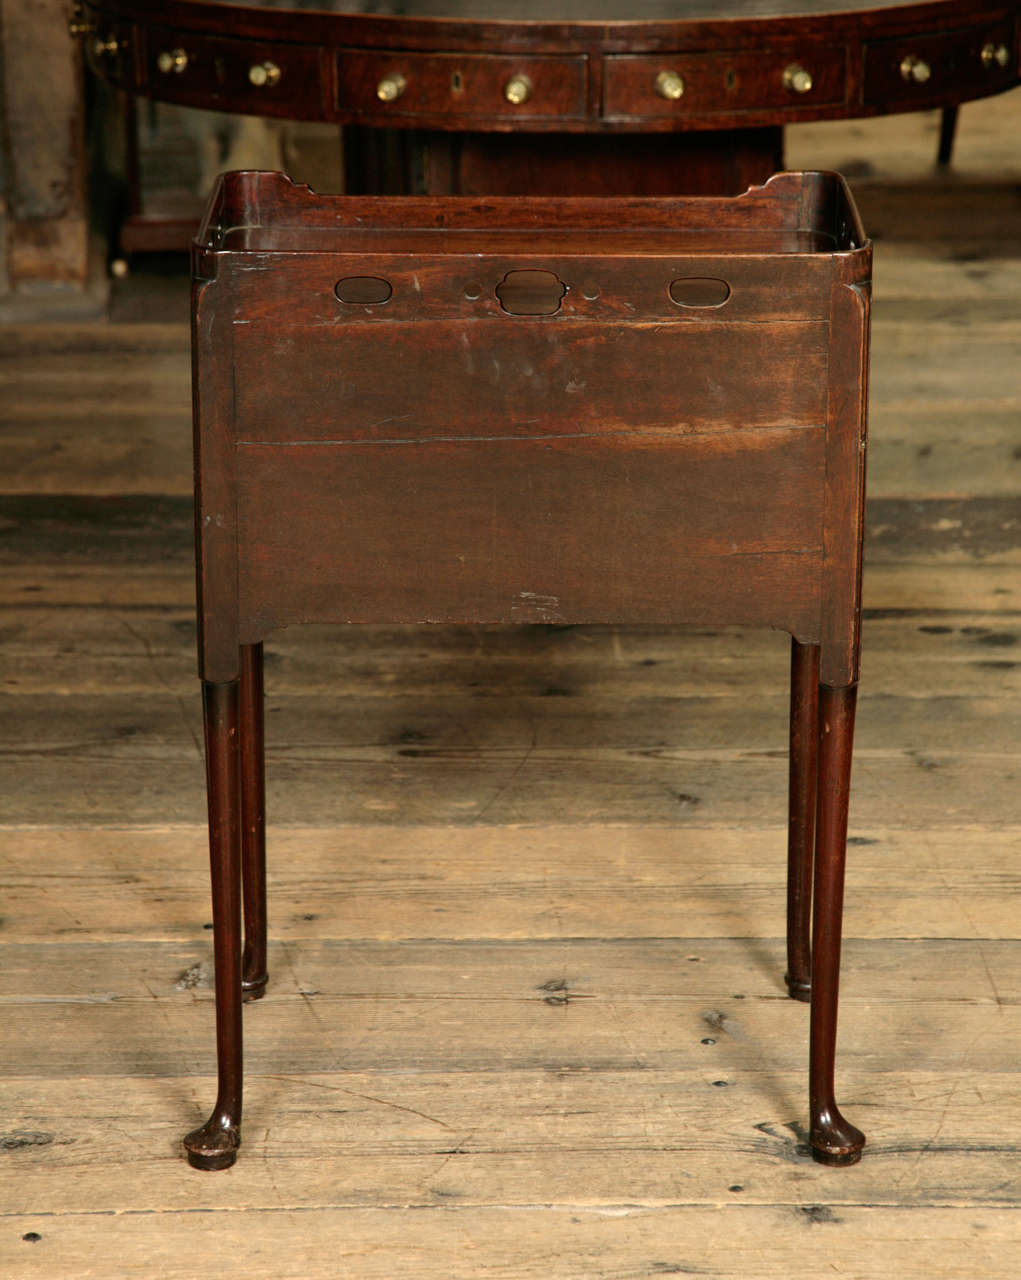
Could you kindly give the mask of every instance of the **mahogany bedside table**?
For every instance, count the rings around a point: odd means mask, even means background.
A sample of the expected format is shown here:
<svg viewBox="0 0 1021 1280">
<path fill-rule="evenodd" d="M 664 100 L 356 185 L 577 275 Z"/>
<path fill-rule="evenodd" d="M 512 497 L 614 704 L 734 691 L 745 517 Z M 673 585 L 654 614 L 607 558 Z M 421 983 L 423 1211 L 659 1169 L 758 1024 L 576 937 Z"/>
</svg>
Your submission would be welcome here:
<svg viewBox="0 0 1021 1280">
<path fill-rule="evenodd" d="M 811 1000 L 810 1107 L 812 1153 L 826 1164 L 857 1161 L 865 1138 L 839 1114 L 833 1083 L 848 791 L 858 669 L 871 250 L 844 182 L 835 174 L 782 174 L 738 197 L 604 199 L 319 197 L 276 173 L 228 173 L 218 182 L 194 247 L 193 328 L 200 676 L 203 682 L 213 896 L 219 1094 L 208 1122 L 184 1139 L 190 1163 L 205 1170 L 229 1167 L 241 1142 L 242 1000 L 260 997 L 267 985 L 261 643 L 274 628 L 302 622 L 744 624 L 784 629 L 793 636 L 787 984 L 793 997 Z"/>
</svg>

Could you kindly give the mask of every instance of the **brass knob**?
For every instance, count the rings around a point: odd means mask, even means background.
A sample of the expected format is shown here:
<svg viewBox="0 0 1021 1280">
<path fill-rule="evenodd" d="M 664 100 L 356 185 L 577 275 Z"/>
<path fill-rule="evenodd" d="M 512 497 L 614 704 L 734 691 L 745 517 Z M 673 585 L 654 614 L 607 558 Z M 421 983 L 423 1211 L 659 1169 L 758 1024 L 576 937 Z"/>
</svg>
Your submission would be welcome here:
<svg viewBox="0 0 1021 1280">
<path fill-rule="evenodd" d="M 378 98 L 384 102 L 390 102 L 399 98 L 405 91 L 407 87 L 407 80 L 400 72 L 387 74 L 379 83 L 376 92 Z"/>
<path fill-rule="evenodd" d="M 168 51 L 161 51 L 157 58 L 157 66 L 160 72 L 165 74 L 174 73 L 181 73 L 186 69 L 189 60 L 188 55 L 183 49 L 178 48 Z"/>
<path fill-rule="evenodd" d="M 79 12 L 69 20 L 68 27 L 68 32 L 74 38 L 93 34 L 96 28 L 94 23 L 83 19 Z"/>
<path fill-rule="evenodd" d="M 790 64 L 783 71 L 783 85 L 789 91 L 799 94 L 808 93 L 813 87 L 813 78 L 810 72 L 798 64 Z"/>
<path fill-rule="evenodd" d="M 523 74 L 516 74 L 504 85 L 504 96 L 507 102 L 516 106 L 524 104 L 533 96 L 533 85 L 529 77 Z"/>
<path fill-rule="evenodd" d="M 105 38 L 97 36 L 92 43 L 92 52 L 95 57 L 100 58 L 109 55 L 114 55 L 120 50 L 120 42 L 114 37 L 109 37 Z"/>
<path fill-rule="evenodd" d="M 914 55 L 907 55 L 900 63 L 900 75 L 907 83 L 924 84 L 931 78 L 931 67 L 926 61 Z"/>
<path fill-rule="evenodd" d="M 1007 66 L 1010 56 L 1008 48 L 1002 44 L 986 43 L 979 52 L 983 66 L 988 69 L 1003 68 Z"/>
<path fill-rule="evenodd" d="M 256 87 L 273 87 L 280 81 L 282 73 L 280 67 L 271 61 L 267 61 L 260 63 L 254 64 L 249 68 L 248 77 L 251 84 Z"/>
<path fill-rule="evenodd" d="M 657 75 L 654 83 L 655 91 L 660 97 L 672 101 L 678 100 L 683 96 L 685 89 L 684 80 L 678 72 L 671 70 L 662 70 Z"/>
</svg>

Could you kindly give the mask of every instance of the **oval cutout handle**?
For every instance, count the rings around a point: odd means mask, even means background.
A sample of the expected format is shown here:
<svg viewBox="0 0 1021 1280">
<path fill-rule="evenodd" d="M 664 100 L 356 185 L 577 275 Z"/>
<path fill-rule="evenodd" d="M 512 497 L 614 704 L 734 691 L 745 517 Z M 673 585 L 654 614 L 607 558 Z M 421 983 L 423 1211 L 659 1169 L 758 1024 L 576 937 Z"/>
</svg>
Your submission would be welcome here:
<svg viewBox="0 0 1021 1280">
<path fill-rule="evenodd" d="M 335 286 L 334 292 L 339 301 L 351 305 L 378 305 L 389 301 L 393 292 L 390 282 L 380 277 L 366 276 L 352 276 L 339 280 Z"/>
<path fill-rule="evenodd" d="M 553 272 L 539 269 L 523 269 L 509 271 L 495 291 L 503 310 L 509 314 L 527 316 L 554 315 L 560 308 L 561 302 L 567 291 L 567 287 Z"/>
<path fill-rule="evenodd" d="M 677 306 L 691 308 L 715 308 L 723 306 L 728 300 L 731 294 L 729 283 L 723 279 L 710 277 L 680 277 L 671 283 L 669 289 L 670 298 Z"/>
</svg>

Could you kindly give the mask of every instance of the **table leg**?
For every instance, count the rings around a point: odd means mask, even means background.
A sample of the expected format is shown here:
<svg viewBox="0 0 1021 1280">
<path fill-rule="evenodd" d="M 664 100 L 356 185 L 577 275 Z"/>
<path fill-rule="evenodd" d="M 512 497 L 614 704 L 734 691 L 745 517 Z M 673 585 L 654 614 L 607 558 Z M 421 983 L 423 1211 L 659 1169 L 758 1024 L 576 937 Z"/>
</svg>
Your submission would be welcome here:
<svg viewBox="0 0 1021 1280">
<path fill-rule="evenodd" d="M 228 1169 L 235 1161 L 240 1139 L 242 1096 L 241 930 L 239 703 L 237 682 L 222 683 L 203 682 L 203 695 L 214 938 L 216 1024 L 218 1068 L 218 1093 L 213 1111 L 206 1123 L 183 1139 L 191 1166 L 205 1170 Z"/>
<path fill-rule="evenodd" d="M 764 182 L 783 166 L 783 135 L 780 127 L 704 132 L 666 132 L 649 134 L 461 133 L 454 131 L 393 131 L 352 125 L 345 128 L 345 191 L 349 194 L 376 194 L 605 196 L 735 195 Z"/>
<path fill-rule="evenodd" d="M 787 886 L 787 968 L 785 979 L 791 998 L 804 1002 L 811 998 L 811 930 L 812 884 L 818 769 L 818 703 L 819 645 L 803 645 L 792 638 L 791 662 L 789 773 L 788 877 Z"/>
<path fill-rule="evenodd" d="M 263 651 L 262 643 L 242 646 L 240 652 L 240 756 L 241 778 L 241 847 L 244 930 L 242 973 L 243 999 L 248 1002 L 264 996 L 268 979 L 267 964 L 267 904 L 266 881 Z"/>
<path fill-rule="evenodd" d="M 823 1164 L 846 1165 L 858 1162 L 866 1138 L 843 1117 L 835 1101 L 834 1076 L 844 880 L 851 761 L 857 685 L 834 689 L 824 685 L 819 688 L 819 765 L 814 888 L 810 1053 L 810 1138 L 813 1156 Z"/>
<path fill-rule="evenodd" d="M 944 108 L 941 115 L 940 133 L 937 156 L 937 164 L 940 168 L 949 166 L 951 160 L 958 118 L 959 107 L 955 105 Z"/>
</svg>

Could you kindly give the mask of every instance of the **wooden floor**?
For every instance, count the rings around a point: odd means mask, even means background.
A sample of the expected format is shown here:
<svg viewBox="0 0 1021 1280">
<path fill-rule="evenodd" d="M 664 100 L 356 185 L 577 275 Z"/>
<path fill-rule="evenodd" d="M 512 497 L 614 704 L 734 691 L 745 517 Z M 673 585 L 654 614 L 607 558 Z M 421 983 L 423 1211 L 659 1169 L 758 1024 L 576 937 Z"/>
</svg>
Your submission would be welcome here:
<svg viewBox="0 0 1021 1280">
<path fill-rule="evenodd" d="M 865 1280 L 1015 1279 L 1021 1255 L 1021 482 L 1021 94 L 963 109 L 954 172 L 934 174 L 935 116 L 792 131 L 789 164 L 848 169 L 877 242 L 867 621 L 853 799 L 838 1094 L 870 1142 L 859 1167 L 825 1170 L 804 1151 L 808 1009 L 785 998 L 782 976 L 787 639 L 778 635 L 594 629 L 303 631 L 278 636 L 267 655 L 273 984 L 265 1001 L 246 1009 L 248 1092 L 242 1158 L 230 1173 L 200 1174 L 185 1166 L 179 1138 L 205 1116 L 214 1095 L 209 916 L 190 562 L 187 328 L 180 281 L 134 278 L 115 300 L 112 323 L 0 332 L 5 467 L 0 486 L 2 922 L 1 929 L 0 1274 L 13 1279 L 237 1277 L 449 1280 L 697 1275 L 728 1280 L 837 1276 Z"/>
</svg>

